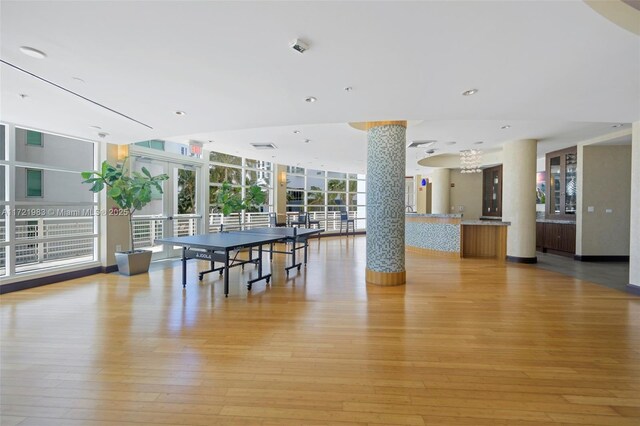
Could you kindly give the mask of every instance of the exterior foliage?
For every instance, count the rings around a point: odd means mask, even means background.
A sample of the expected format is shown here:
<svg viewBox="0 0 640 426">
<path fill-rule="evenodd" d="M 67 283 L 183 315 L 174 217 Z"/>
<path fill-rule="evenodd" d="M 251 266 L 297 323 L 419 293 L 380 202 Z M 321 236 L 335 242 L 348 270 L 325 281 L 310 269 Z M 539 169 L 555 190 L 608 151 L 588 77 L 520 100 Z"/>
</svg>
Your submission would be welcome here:
<svg viewBox="0 0 640 426">
<path fill-rule="evenodd" d="M 266 195 L 258 185 L 252 185 L 246 189 L 246 195 L 244 199 L 241 198 L 241 195 L 234 191 L 231 185 L 228 181 L 224 181 L 217 194 L 217 203 L 218 207 L 225 217 L 233 213 L 240 212 L 243 210 L 248 210 L 253 206 L 259 205 L 265 203 Z"/>
</svg>

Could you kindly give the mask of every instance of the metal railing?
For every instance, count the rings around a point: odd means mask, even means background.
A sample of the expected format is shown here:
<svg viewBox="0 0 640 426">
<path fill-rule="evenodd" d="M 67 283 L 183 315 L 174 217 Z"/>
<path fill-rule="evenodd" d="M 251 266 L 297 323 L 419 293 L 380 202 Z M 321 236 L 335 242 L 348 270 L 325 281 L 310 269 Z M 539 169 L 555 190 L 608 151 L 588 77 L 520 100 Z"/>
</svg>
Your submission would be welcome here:
<svg viewBox="0 0 640 426">
<path fill-rule="evenodd" d="M 178 216 L 171 218 L 159 216 L 134 216 L 133 221 L 134 245 L 135 249 L 148 249 L 153 247 L 154 241 L 165 236 L 166 226 L 172 226 L 173 236 L 186 236 L 198 234 L 198 224 L 199 216 L 190 215 L 183 217 Z M 219 232 L 222 224 L 224 230 L 250 229 L 256 227 L 262 227 L 269 226 L 269 212 L 252 212 L 243 214 L 235 213 L 225 217 L 220 213 L 209 213 L 207 221 L 208 232 L 212 233 Z M 320 220 L 320 226 L 327 232 L 336 232 L 340 230 L 340 211 L 327 212 L 309 212 L 310 221 Z M 349 219 L 356 219 L 356 229 L 362 229 L 358 225 L 359 220 L 364 223 L 365 218 L 358 218 L 356 212 L 349 212 Z M 173 222 L 168 225 L 168 221 Z"/>
<path fill-rule="evenodd" d="M 198 234 L 198 221 L 201 217 L 197 215 L 189 215 L 169 217 L 155 216 L 139 216 L 134 216 L 132 222 L 133 226 L 134 246 L 135 249 L 147 249 L 153 247 L 154 241 L 158 238 L 162 238 L 165 234 L 166 226 L 172 226 L 173 236 L 188 236 Z M 170 220 L 171 224 L 165 224 Z"/>
<path fill-rule="evenodd" d="M 15 259 L 17 268 L 68 260 L 72 261 L 94 259 L 94 249 L 97 236 L 94 232 L 94 217 L 48 218 L 15 218 Z M 5 255 L 0 257 L 0 267 L 5 268 Z M 0 233 L 5 234 L 4 221 Z"/>
</svg>

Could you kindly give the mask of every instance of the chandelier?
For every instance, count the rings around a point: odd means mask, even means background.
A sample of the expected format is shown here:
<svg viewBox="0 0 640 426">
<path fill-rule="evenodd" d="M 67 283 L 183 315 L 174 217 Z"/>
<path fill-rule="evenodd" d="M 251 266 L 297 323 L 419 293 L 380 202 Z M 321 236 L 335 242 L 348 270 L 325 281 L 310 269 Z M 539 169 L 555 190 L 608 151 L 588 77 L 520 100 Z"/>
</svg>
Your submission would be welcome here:
<svg viewBox="0 0 640 426">
<path fill-rule="evenodd" d="M 468 149 L 460 151 L 460 161 L 461 173 L 479 173 L 483 170 L 480 169 L 482 158 L 482 151 L 475 149 Z"/>
</svg>

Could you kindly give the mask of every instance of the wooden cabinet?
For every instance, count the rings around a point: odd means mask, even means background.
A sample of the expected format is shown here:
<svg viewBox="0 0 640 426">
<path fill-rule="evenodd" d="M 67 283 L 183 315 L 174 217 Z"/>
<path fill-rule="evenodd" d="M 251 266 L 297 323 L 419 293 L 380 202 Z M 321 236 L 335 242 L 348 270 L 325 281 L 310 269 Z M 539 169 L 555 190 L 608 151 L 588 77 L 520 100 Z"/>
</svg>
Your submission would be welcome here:
<svg viewBox="0 0 640 426">
<path fill-rule="evenodd" d="M 546 191 L 546 218 L 552 219 L 575 220 L 577 200 L 577 150 L 575 146 L 567 149 L 546 154 L 546 170 L 547 174 Z"/>
<path fill-rule="evenodd" d="M 482 216 L 487 216 L 502 217 L 502 165 L 483 169 L 483 199 Z"/>
<path fill-rule="evenodd" d="M 557 254 L 570 255 L 575 254 L 576 225 L 572 223 L 560 223 L 536 222 L 536 245 L 537 249 L 543 252 L 548 252 Z"/>
</svg>

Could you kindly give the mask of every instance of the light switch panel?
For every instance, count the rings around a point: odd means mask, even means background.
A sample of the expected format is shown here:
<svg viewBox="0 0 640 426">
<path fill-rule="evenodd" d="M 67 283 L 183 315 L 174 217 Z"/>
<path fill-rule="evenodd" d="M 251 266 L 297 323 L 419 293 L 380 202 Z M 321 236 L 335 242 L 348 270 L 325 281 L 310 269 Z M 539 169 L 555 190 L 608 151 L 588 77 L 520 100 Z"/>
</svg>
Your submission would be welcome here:
<svg viewBox="0 0 640 426">
<path fill-rule="evenodd" d="M 594 206 L 588 206 L 587 208 L 587 212 L 592 213 L 596 210 L 595 209 Z"/>
<path fill-rule="evenodd" d="M 610 208 L 606 208 L 608 209 L 605 209 L 605 213 L 612 213 L 613 211 L 614 210 Z"/>
</svg>

